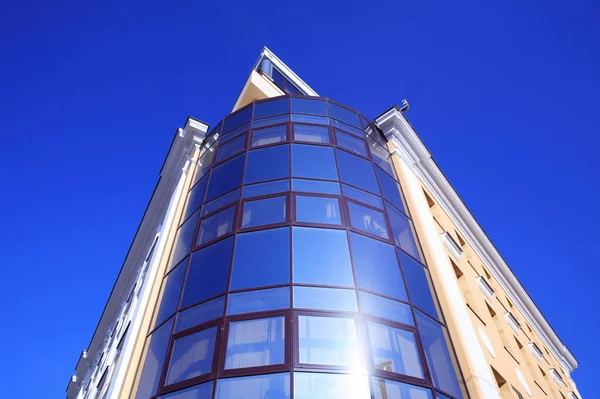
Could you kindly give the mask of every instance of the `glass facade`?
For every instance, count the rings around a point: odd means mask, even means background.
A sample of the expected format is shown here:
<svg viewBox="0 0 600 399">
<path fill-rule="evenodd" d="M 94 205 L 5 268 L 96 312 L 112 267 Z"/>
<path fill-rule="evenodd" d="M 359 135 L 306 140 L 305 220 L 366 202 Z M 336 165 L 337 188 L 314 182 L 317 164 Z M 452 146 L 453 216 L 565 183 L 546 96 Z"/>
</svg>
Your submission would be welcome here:
<svg viewBox="0 0 600 399">
<path fill-rule="evenodd" d="M 465 388 L 431 282 L 391 159 L 379 130 L 360 113 L 328 99 L 292 95 L 254 102 L 225 118 L 208 136 L 182 214 L 151 329 L 136 398 L 239 398 L 260 399 L 283 398 L 466 398 Z"/>
</svg>

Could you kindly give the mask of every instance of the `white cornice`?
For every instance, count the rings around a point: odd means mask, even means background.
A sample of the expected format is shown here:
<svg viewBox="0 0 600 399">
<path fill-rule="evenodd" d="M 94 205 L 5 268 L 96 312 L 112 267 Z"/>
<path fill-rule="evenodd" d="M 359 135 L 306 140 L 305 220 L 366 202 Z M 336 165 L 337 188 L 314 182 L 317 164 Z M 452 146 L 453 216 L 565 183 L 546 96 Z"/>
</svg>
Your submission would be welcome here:
<svg viewBox="0 0 600 399">
<path fill-rule="evenodd" d="M 570 373 L 578 366 L 578 362 L 556 334 L 509 267 L 434 161 L 431 155 L 410 124 L 397 107 L 393 107 L 377 118 L 376 122 L 384 133 L 388 141 L 392 142 L 395 148 L 394 152 L 404 159 L 412 168 L 414 173 L 419 177 L 437 202 L 448 215 L 459 231 L 479 256 L 511 300 L 538 334 L 544 343 L 558 360 L 565 364 Z"/>
<path fill-rule="evenodd" d="M 260 65 L 261 61 L 265 58 L 271 61 L 271 62 L 284 76 L 305 93 L 310 96 L 318 96 L 318 94 L 295 73 L 272 52 L 265 46 L 262 51 L 253 69 L 257 70 Z"/>
</svg>

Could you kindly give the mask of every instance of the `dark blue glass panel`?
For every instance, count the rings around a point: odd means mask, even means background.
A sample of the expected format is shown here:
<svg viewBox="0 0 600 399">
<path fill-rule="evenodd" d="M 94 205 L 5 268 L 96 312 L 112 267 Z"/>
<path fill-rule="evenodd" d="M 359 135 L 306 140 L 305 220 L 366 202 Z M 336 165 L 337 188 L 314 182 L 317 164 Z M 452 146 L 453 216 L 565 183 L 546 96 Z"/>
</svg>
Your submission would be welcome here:
<svg viewBox="0 0 600 399">
<path fill-rule="evenodd" d="M 424 388 L 395 381 L 378 378 L 373 378 L 372 389 L 372 399 L 432 399 L 431 390 Z"/>
<path fill-rule="evenodd" d="M 364 232 L 384 238 L 389 238 L 389 235 L 385 220 L 383 213 L 349 201 L 347 201 L 350 218 L 351 226 Z"/>
<path fill-rule="evenodd" d="M 164 287 L 162 295 L 160 299 L 160 306 L 156 317 L 155 326 L 163 322 L 176 311 L 179 303 L 179 300 L 187 267 L 187 258 L 181 263 L 164 278 Z"/>
<path fill-rule="evenodd" d="M 344 184 L 342 186 L 344 196 L 380 209 L 383 209 L 383 202 L 380 197 L 374 195 L 366 192 Z"/>
<path fill-rule="evenodd" d="M 215 154 L 215 147 L 210 147 L 202 156 L 198 161 L 197 169 L 196 174 L 194 178 L 194 184 L 198 182 L 202 177 L 206 175 L 212 164 L 213 159 Z"/>
<path fill-rule="evenodd" d="M 407 214 L 401 195 L 400 188 L 399 184 L 395 180 L 382 170 L 376 167 L 375 169 L 382 193 L 382 196 L 392 204 L 406 214 Z"/>
<path fill-rule="evenodd" d="M 229 237 L 207 247 L 193 253 L 190 264 L 187 278 L 185 284 L 181 307 L 185 307 L 225 292 L 229 273 L 229 268 L 232 250 L 233 238 Z"/>
<path fill-rule="evenodd" d="M 371 294 L 365 292 L 359 291 L 359 296 L 360 308 L 362 312 L 378 317 L 394 321 L 408 325 L 414 325 L 413 319 L 410 306 L 396 301 Z"/>
<path fill-rule="evenodd" d="M 294 140 L 299 141 L 311 142 L 318 143 L 330 143 L 329 129 L 325 126 L 303 125 L 297 124 L 293 125 L 294 136 Z"/>
<path fill-rule="evenodd" d="M 359 115 L 354 112 L 330 102 L 329 105 L 331 117 L 339 120 L 358 128 L 362 128 L 362 126 Z"/>
<path fill-rule="evenodd" d="M 238 188 L 211 201 L 204 204 L 201 212 L 201 216 L 204 216 L 215 211 L 224 207 L 234 202 L 239 200 L 240 196 L 240 189 Z"/>
<path fill-rule="evenodd" d="M 217 384 L 216 399 L 230 399 L 234 398 L 253 399 L 290 399 L 290 377 L 289 373 L 282 373 L 280 374 L 272 374 L 233 378 L 219 379 Z"/>
<path fill-rule="evenodd" d="M 160 399 L 211 399 L 212 397 L 214 381 L 210 381 L 199 385 L 197 385 L 187 389 L 177 391 L 166 395 L 160 396 Z"/>
<path fill-rule="evenodd" d="M 352 185 L 375 194 L 379 194 L 379 190 L 375 176 L 372 163 L 369 161 L 343 151 L 339 150 L 336 151 L 341 178 L 341 180 L 345 183 Z"/>
<path fill-rule="evenodd" d="M 411 303 L 435 318 L 440 319 L 437 303 L 432 294 L 433 288 L 428 271 L 421 265 L 413 259 L 402 252 L 398 251 L 399 258 L 407 285 Z"/>
<path fill-rule="evenodd" d="M 338 178 L 333 148 L 329 147 L 294 144 L 292 146 L 292 177 L 298 177 L 331 180 L 337 180 Z"/>
<path fill-rule="evenodd" d="M 367 290 L 387 296 L 407 301 L 407 297 L 399 265 L 396 256 L 395 248 L 391 245 L 354 233 L 350 233 L 350 237 L 352 252 L 352 256 L 358 287 Z"/>
<path fill-rule="evenodd" d="M 252 125 L 253 128 L 256 128 L 284 123 L 289 121 L 289 116 L 290 115 L 286 114 L 284 115 L 280 115 L 258 120 L 253 120 Z"/>
<path fill-rule="evenodd" d="M 276 181 L 245 186 L 243 188 L 242 198 L 248 198 L 252 197 L 278 193 L 282 192 L 286 192 L 290 190 L 290 186 L 289 179 L 285 179 Z"/>
<path fill-rule="evenodd" d="M 329 125 L 330 119 L 326 117 L 318 116 L 306 115 L 296 114 L 292 114 L 291 116 L 291 120 L 292 122 L 296 122 L 314 124 L 325 125 Z"/>
<path fill-rule="evenodd" d="M 250 291 L 230 294 L 229 298 L 227 314 L 231 315 L 247 313 L 252 313 L 280 309 L 285 309 L 290 307 L 290 287 L 281 287 L 277 288 Z"/>
<path fill-rule="evenodd" d="M 241 154 L 234 158 L 229 160 L 222 164 L 216 167 L 212 170 L 205 200 L 209 201 L 241 185 L 244 169 L 245 154 Z"/>
<path fill-rule="evenodd" d="M 254 150 L 248 152 L 248 159 L 245 180 L 245 184 L 255 183 L 260 181 L 273 180 L 289 176 L 289 145 L 277 146 Z"/>
<path fill-rule="evenodd" d="M 217 155 L 215 163 L 218 163 L 244 150 L 247 138 L 246 133 L 225 144 L 219 146 Z"/>
<path fill-rule="evenodd" d="M 340 131 L 336 129 L 335 132 L 338 146 L 342 147 L 352 152 L 360 155 L 368 158 L 368 153 L 366 149 L 365 141 L 353 136 Z"/>
<path fill-rule="evenodd" d="M 365 132 L 359 129 L 334 119 L 331 119 L 331 125 L 344 131 L 352 134 L 358 137 L 359 138 L 364 139 L 365 137 Z"/>
<path fill-rule="evenodd" d="M 291 98 L 291 112 L 294 113 L 307 114 L 328 116 L 327 105 L 325 101 L 302 98 Z"/>
<path fill-rule="evenodd" d="M 285 359 L 285 319 L 283 316 L 266 318 L 230 322 L 229 327 L 224 369 L 236 369 L 283 364 Z"/>
<path fill-rule="evenodd" d="M 233 130 L 226 134 L 226 136 L 222 137 L 220 141 L 221 144 L 225 143 L 231 140 L 248 131 L 250 127 L 250 123 L 247 123 Z"/>
<path fill-rule="evenodd" d="M 290 279 L 289 256 L 289 228 L 279 228 L 239 234 L 237 234 L 230 289 L 234 290 L 289 283 Z"/>
<path fill-rule="evenodd" d="M 317 223 L 326 224 L 341 225 L 341 219 L 339 201 L 337 198 L 316 197 L 302 196 L 296 196 L 296 220 L 300 222 Z"/>
<path fill-rule="evenodd" d="M 153 396 L 157 390 L 167 349 L 171 335 L 171 331 L 173 326 L 173 318 L 153 332 L 149 341 L 148 348 L 143 367 L 138 388 L 136 395 L 136 399 L 147 399 Z"/>
<path fill-rule="evenodd" d="M 178 332 L 204 323 L 222 317 L 224 313 L 225 295 L 180 312 L 177 317 L 175 332 Z"/>
<path fill-rule="evenodd" d="M 254 106 L 250 105 L 245 108 L 227 117 L 224 122 L 222 131 L 224 136 L 230 131 L 235 128 L 249 121 L 250 121 L 252 113 L 253 107 Z"/>
<path fill-rule="evenodd" d="M 285 97 L 275 100 L 268 100 L 263 102 L 259 102 L 255 103 L 255 107 L 254 112 L 253 119 L 258 119 L 280 114 L 289 113 L 289 97 Z"/>
<path fill-rule="evenodd" d="M 310 287 L 294 286 L 294 307 L 301 309 L 309 309 L 358 312 L 358 307 L 356 297 L 356 291 L 352 289 L 324 288 L 320 287 Z"/>
<path fill-rule="evenodd" d="M 200 225 L 197 242 L 197 245 L 202 245 L 224 235 L 232 232 L 232 230 L 235 212 L 235 205 L 218 213 L 201 220 Z"/>
<path fill-rule="evenodd" d="M 184 257 L 188 255 L 192 248 L 194 236 L 195 233 L 200 212 L 196 212 L 180 227 L 177 233 L 170 265 L 169 270 L 181 261 Z"/>
<path fill-rule="evenodd" d="M 387 149 L 377 143 L 371 136 L 367 136 L 367 142 L 374 162 L 392 176 L 396 177 L 394 170 L 391 159 L 391 156 Z"/>
<path fill-rule="evenodd" d="M 167 373 L 165 385 L 169 385 L 203 375 L 211 373 L 217 332 L 217 327 L 215 326 L 210 328 L 188 335 L 178 339 L 174 342 Z"/>
<path fill-rule="evenodd" d="M 423 379 L 424 375 L 422 366 L 415 337 L 413 333 L 405 330 L 369 321 L 368 326 L 369 338 L 374 367 L 386 371 Z"/>
<path fill-rule="evenodd" d="M 396 209 L 386 204 L 386 208 L 392 231 L 396 244 L 403 250 L 417 259 L 422 260 L 416 243 L 410 220 Z"/>
<path fill-rule="evenodd" d="M 295 84 L 291 82 L 280 72 L 276 68 L 272 68 L 271 76 L 276 85 L 281 89 L 287 94 L 299 94 L 303 95 L 304 94 Z"/>
<path fill-rule="evenodd" d="M 340 195 L 340 188 L 339 183 L 335 182 L 318 181 L 314 180 L 296 179 L 292 179 L 292 190 L 298 192 L 319 193 L 323 194 Z"/>
<path fill-rule="evenodd" d="M 199 208 L 203 201 L 208 181 L 208 177 L 205 177 L 193 187 L 189 194 L 186 206 L 183 217 L 183 220 L 187 219 L 189 216 Z"/>
<path fill-rule="evenodd" d="M 354 287 L 346 231 L 340 230 L 293 227 L 293 283 L 315 284 Z"/>
<path fill-rule="evenodd" d="M 244 202 L 241 226 L 243 228 L 265 225 L 269 225 L 286 221 L 286 204 L 287 200 L 285 196 L 277 197 Z"/>
<path fill-rule="evenodd" d="M 257 129 L 252 132 L 252 137 L 251 147 L 263 146 L 278 143 L 286 140 L 287 125 L 279 125 L 277 126 L 269 127 L 261 129 Z"/>
</svg>

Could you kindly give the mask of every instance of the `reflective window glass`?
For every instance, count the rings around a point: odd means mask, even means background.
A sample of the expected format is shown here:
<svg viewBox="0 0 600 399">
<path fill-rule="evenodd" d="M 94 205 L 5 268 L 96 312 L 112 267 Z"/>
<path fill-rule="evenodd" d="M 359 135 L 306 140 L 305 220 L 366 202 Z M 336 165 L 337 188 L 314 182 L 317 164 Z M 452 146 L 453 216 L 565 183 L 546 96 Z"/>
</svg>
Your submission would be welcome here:
<svg viewBox="0 0 600 399">
<path fill-rule="evenodd" d="M 168 385 L 195 377 L 210 373 L 212 369 L 213 358 L 217 331 L 217 327 L 215 326 L 204 330 L 185 336 L 174 341 L 165 384 Z"/>
<path fill-rule="evenodd" d="M 398 209 L 399 209 L 407 215 L 401 195 L 400 188 L 399 184 L 391 177 L 380 169 L 380 168 L 375 167 L 376 173 L 380 186 L 383 197 Z"/>
<path fill-rule="evenodd" d="M 341 178 L 343 182 L 378 195 L 379 191 L 372 163 L 369 161 L 343 151 L 337 150 L 337 157 Z"/>
<path fill-rule="evenodd" d="M 299 227 L 294 227 L 292 232 L 293 240 L 293 279 L 294 283 L 316 284 L 354 287 L 346 231 L 340 230 Z"/>
<path fill-rule="evenodd" d="M 417 344 L 413 333 L 408 331 L 372 322 L 368 322 L 368 329 L 374 368 L 390 372 L 402 374 L 418 378 L 424 378 L 420 357 L 419 357 Z"/>
<path fill-rule="evenodd" d="M 344 196 L 380 209 L 383 209 L 383 202 L 380 197 L 374 195 L 366 192 L 344 184 L 342 186 Z"/>
<path fill-rule="evenodd" d="M 335 158 L 333 148 L 329 147 L 294 144 L 292 146 L 292 177 L 298 177 L 331 180 L 338 180 L 338 176 L 335 162 Z"/>
<path fill-rule="evenodd" d="M 234 158 L 229 160 L 222 164 L 212 169 L 206 197 L 206 201 L 211 200 L 241 185 L 244 168 L 245 155 L 241 154 Z"/>
<path fill-rule="evenodd" d="M 285 319 L 283 316 L 275 317 L 231 322 L 229 326 L 225 360 L 225 369 L 234 369 L 282 364 L 285 360 Z"/>
<path fill-rule="evenodd" d="M 243 228 L 274 224 L 286 221 L 286 205 L 287 199 L 285 196 L 276 197 L 244 202 L 242 219 L 241 226 Z"/>
<path fill-rule="evenodd" d="M 371 136 L 367 136 L 367 140 L 372 157 L 373 161 L 380 167 L 386 171 L 386 172 L 395 177 L 394 169 L 391 160 L 391 156 L 387 149 L 376 142 Z"/>
<path fill-rule="evenodd" d="M 350 311 L 354 312 L 358 310 L 355 290 L 351 289 L 326 288 L 318 287 L 310 287 L 294 286 L 294 307 L 302 309 L 332 310 L 335 311 Z"/>
<path fill-rule="evenodd" d="M 213 381 L 210 381 L 203 384 L 197 385 L 187 389 L 177 391 L 166 395 L 160 396 L 160 399 L 211 399 L 213 391 Z"/>
<path fill-rule="evenodd" d="M 188 255 L 191 250 L 199 216 L 199 212 L 197 212 L 187 220 L 179 229 L 176 236 L 174 246 L 170 267 L 171 268 L 180 262 L 184 257 Z"/>
<path fill-rule="evenodd" d="M 415 315 L 419 329 L 419 333 L 433 382 L 435 387 L 457 398 L 463 398 L 463 383 L 457 378 L 455 365 L 457 364 L 456 360 L 449 349 L 448 336 L 445 328 L 432 319 L 420 312 L 416 310 Z"/>
<path fill-rule="evenodd" d="M 365 138 L 365 134 L 363 130 L 360 129 L 339 121 L 335 119 L 331 119 L 331 125 L 340 129 L 344 131 L 352 134 L 362 139 Z"/>
<path fill-rule="evenodd" d="M 363 289 L 391 297 L 403 300 L 407 300 L 404 283 L 396 255 L 395 248 L 391 245 L 354 233 L 350 233 L 350 239 L 352 251 L 352 258 L 358 286 Z"/>
<path fill-rule="evenodd" d="M 407 253 L 420 260 L 420 253 L 417 246 L 412 228 L 412 225 L 409 219 L 401 213 L 387 204 L 386 208 L 394 238 L 397 245 Z"/>
<path fill-rule="evenodd" d="M 222 399 L 242 398 L 245 399 L 290 399 L 290 377 L 289 373 L 282 373 L 280 374 L 273 374 L 234 378 L 220 379 L 217 384 L 216 399 Z"/>
<path fill-rule="evenodd" d="M 215 152 L 215 148 L 211 147 L 201 156 L 198 162 L 196 173 L 194 180 L 194 184 L 198 182 L 202 177 L 206 175 L 212 164 L 212 161 L 214 157 Z"/>
<path fill-rule="evenodd" d="M 292 114 L 291 117 L 291 121 L 294 122 L 307 123 L 312 124 L 329 125 L 330 121 L 328 117 L 318 116 L 307 115 L 297 114 Z"/>
<path fill-rule="evenodd" d="M 311 142 L 320 143 L 330 143 L 330 140 L 328 127 L 324 126 L 305 125 L 293 124 L 294 140 L 299 141 Z"/>
<path fill-rule="evenodd" d="M 336 195 L 340 195 L 340 188 L 339 183 L 335 182 L 319 181 L 314 180 L 296 179 L 292 179 L 292 191 L 303 192 L 316 193 Z"/>
<path fill-rule="evenodd" d="M 220 297 L 185 310 L 178 313 L 175 331 L 178 332 L 207 322 L 223 316 L 224 312 L 225 296 Z"/>
<path fill-rule="evenodd" d="M 276 181 L 245 186 L 243 188 L 242 198 L 247 198 L 289 191 L 290 187 L 289 179 L 285 179 Z"/>
<path fill-rule="evenodd" d="M 236 241 L 231 280 L 231 290 L 241 289 L 288 283 L 290 279 L 289 272 L 289 228 L 280 228 L 237 234 Z"/>
<path fill-rule="evenodd" d="M 395 381 L 378 378 L 373 378 L 372 388 L 373 394 L 373 399 L 432 399 L 431 390 L 421 387 Z"/>
<path fill-rule="evenodd" d="M 438 311 L 437 301 L 433 297 L 432 292 L 434 291 L 429 273 L 425 268 L 413 259 L 405 254 L 401 251 L 397 251 L 400 259 L 400 263 L 404 274 L 411 303 L 418 307 L 430 315 L 438 319 L 440 318 Z"/>
<path fill-rule="evenodd" d="M 255 106 L 253 118 L 256 119 L 287 113 L 289 113 L 289 98 L 287 97 L 274 100 L 268 100 L 263 102 L 259 102 L 255 103 Z"/>
<path fill-rule="evenodd" d="M 234 202 L 239 200 L 240 196 L 240 189 L 238 188 L 223 195 L 211 201 L 204 204 L 202 208 L 201 215 L 204 216 L 215 211 L 224 207 Z"/>
<path fill-rule="evenodd" d="M 216 239 L 231 232 L 235 213 L 235 205 L 218 213 L 201 220 L 200 225 L 197 242 L 196 245 L 201 245 Z"/>
<path fill-rule="evenodd" d="M 359 293 L 360 307 L 361 311 L 372 315 L 378 317 L 394 321 L 408 325 L 414 325 L 414 323 L 411 311 L 410 306 L 390 299 L 380 297 L 375 295 L 360 291 Z"/>
<path fill-rule="evenodd" d="M 277 288 L 250 291 L 230 294 L 229 297 L 227 314 L 230 315 L 260 312 L 270 310 L 282 309 L 290 307 L 290 287 L 281 287 Z"/>
<path fill-rule="evenodd" d="M 322 373 L 314 373 L 296 372 L 294 375 L 294 399 L 338 399 L 342 398 L 347 399 L 370 399 L 368 380 L 366 375 L 358 375 Z"/>
<path fill-rule="evenodd" d="M 318 197 L 300 196 L 301 195 L 295 197 L 296 209 L 296 220 L 302 222 L 328 224 L 341 225 L 341 219 L 339 201 L 337 198 Z"/>
<path fill-rule="evenodd" d="M 136 399 L 147 399 L 153 396 L 157 390 L 167 349 L 171 335 L 171 331 L 173 326 L 173 321 L 172 319 L 153 332 L 149 340 L 147 353 L 146 354 L 137 392 Z"/>
<path fill-rule="evenodd" d="M 261 129 L 257 129 L 252 132 L 252 140 L 251 145 L 252 147 L 261 146 L 272 144 L 284 141 L 286 140 L 286 132 L 287 128 L 286 125 L 280 125 Z"/>
<path fill-rule="evenodd" d="M 389 238 L 388 231 L 383 213 L 363 206 L 350 201 L 347 201 L 350 218 L 351 226 L 364 232 L 384 238 Z"/>
<path fill-rule="evenodd" d="M 254 150 L 248 152 L 248 159 L 245 178 L 245 184 L 254 183 L 258 182 L 283 178 L 289 176 L 289 144 Z"/>
<path fill-rule="evenodd" d="M 227 133 L 220 140 L 221 144 L 226 143 L 226 142 L 234 139 L 235 138 L 248 131 L 250 127 L 250 123 L 249 122 Z"/>
<path fill-rule="evenodd" d="M 215 163 L 218 163 L 244 150 L 246 143 L 246 134 L 245 134 L 225 144 L 219 146 L 217 155 Z"/>
<path fill-rule="evenodd" d="M 176 311 L 179 303 L 179 300 L 187 267 L 187 258 L 181 263 L 164 278 L 164 286 L 162 294 L 160 298 L 160 306 L 156 317 L 155 326 L 158 325 L 164 321 Z"/>
<path fill-rule="evenodd" d="M 252 105 L 250 105 L 245 108 L 234 113 L 229 116 L 224 120 L 222 132 L 225 134 L 235 128 L 249 121 L 250 121 L 253 109 Z"/>
<path fill-rule="evenodd" d="M 363 156 L 368 158 L 368 154 L 364 140 L 358 138 L 340 131 L 336 129 L 336 138 L 338 146 L 342 147 L 352 152 Z"/>
<path fill-rule="evenodd" d="M 438 392 L 435 392 L 435 398 L 438 399 L 453 399 L 449 397 Z"/>
<path fill-rule="evenodd" d="M 190 215 L 198 209 L 203 202 L 204 196 L 208 181 L 208 177 L 205 177 L 197 184 L 193 187 L 189 193 L 185 209 L 183 216 L 183 220 L 187 219 Z"/>
<path fill-rule="evenodd" d="M 289 121 L 289 116 L 290 115 L 286 114 L 284 115 L 280 115 L 266 118 L 257 120 L 253 120 L 252 125 L 253 128 L 257 128 L 261 127 L 274 125 L 287 122 Z"/>
<path fill-rule="evenodd" d="M 229 273 L 229 268 L 233 241 L 232 236 L 193 253 L 191 258 L 188 275 L 185 284 L 181 307 L 185 307 L 212 297 L 216 296 L 225 292 Z"/>
<path fill-rule="evenodd" d="M 328 116 L 327 106 L 326 102 L 321 100 L 315 100 L 303 98 L 294 98 L 294 96 L 291 100 L 291 112 L 296 113 L 306 114 L 321 115 Z"/>
<path fill-rule="evenodd" d="M 329 105 L 331 117 L 335 118 L 358 128 L 362 128 L 362 126 L 359 115 L 356 113 L 347 109 L 330 102 Z"/>
</svg>

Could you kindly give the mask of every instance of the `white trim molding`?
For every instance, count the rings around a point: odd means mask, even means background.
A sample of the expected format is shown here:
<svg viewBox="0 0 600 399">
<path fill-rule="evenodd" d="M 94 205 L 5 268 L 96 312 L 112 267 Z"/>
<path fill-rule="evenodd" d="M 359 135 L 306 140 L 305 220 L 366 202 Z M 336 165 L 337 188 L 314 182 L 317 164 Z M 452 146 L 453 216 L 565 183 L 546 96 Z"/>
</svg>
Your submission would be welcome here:
<svg viewBox="0 0 600 399">
<path fill-rule="evenodd" d="M 492 302 L 495 294 L 494 291 L 487 281 L 486 279 L 481 276 L 478 276 L 475 278 L 479 287 L 485 295 Z"/>
<path fill-rule="evenodd" d="M 533 342 L 530 342 L 529 344 L 530 350 L 534 357 L 539 361 L 541 361 L 543 357 L 543 354 L 539 347 Z"/>
<path fill-rule="evenodd" d="M 280 72 L 291 82 L 305 93 L 310 96 L 318 96 L 318 94 L 305 82 L 292 70 L 284 63 L 271 51 L 265 46 L 261 52 L 254 66 L 253 70 L 258 70 L 263 59 L 268 59 L 276 69 Z"/>
<path fill-rule="evenodd" d="M 519 332 L 520 328 L 521 328 L 519 323 L 512 313 L 511 312 L 507 312 L 504 314 L 508 323 L 515 332 Z"/>
<path fill-rule="evenodd" d="M 553 380 L 559 385 L 561 386 L 563 382 L 563 378 L 560 375 L 556 369 L 552 368 L 549 371 L 552 376 Z"/>
<path fill-rule="evenodd" d="M 564 363 L 570 373 L 579 365 L 577 361 L 573 355 L 563 343 L 523 287 L 493 244 L 482 229 L 435 162 L 429 152 L 399 108 L 396 105 L 374 120 L 384 133 L 389 142 L 395 147 L 394 151 L 408 164 L 414 173 L 453 222 L 460 234 L 482 260 L 497 282 L 551 352 L 555 358 Z"/>
<path fill-rule="evenodd" d="M 448 232 L 444 232 L 440 234 L 442 241 L 451 254 L 455 257 L 456 260 L 460 260 L 460 258 L 463 252 L 462 248 L 459 245 L 454 239 Z"/>
</svg>

